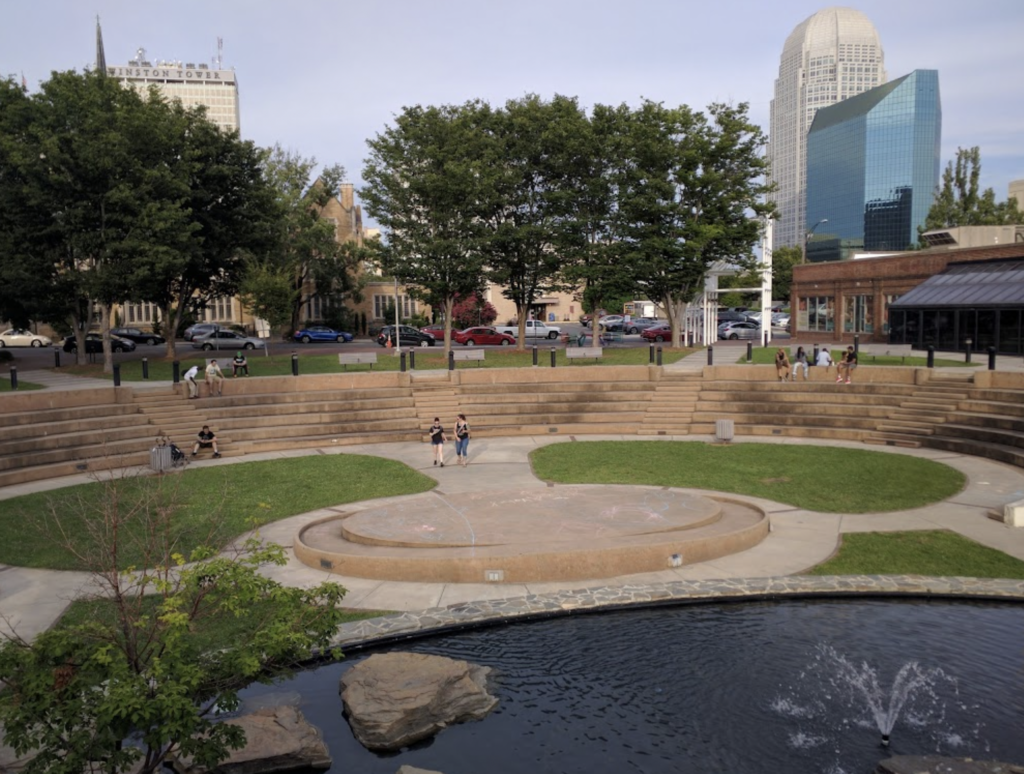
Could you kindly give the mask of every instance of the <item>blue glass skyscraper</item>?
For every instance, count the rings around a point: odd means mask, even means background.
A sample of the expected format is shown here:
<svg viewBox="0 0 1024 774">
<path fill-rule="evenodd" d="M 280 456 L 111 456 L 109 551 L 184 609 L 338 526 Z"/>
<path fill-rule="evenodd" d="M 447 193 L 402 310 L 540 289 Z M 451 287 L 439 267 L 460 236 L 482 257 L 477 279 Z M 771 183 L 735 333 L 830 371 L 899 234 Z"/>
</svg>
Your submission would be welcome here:
<svg viewBox="0 0 1024 774">
<path fill-rule="evenodd" d="M 900 251 L 918 242 L 918 227 L 924 223 L 939 183 L 941 120 L 938 74 L 936 70 L 917 70 L 905 76 L 818 111 L 810 129 L 807 142 L 806 234 L 814 234 L 807 244 L 807 261 L 842 260 L 859 251 Z"/>
</svg>

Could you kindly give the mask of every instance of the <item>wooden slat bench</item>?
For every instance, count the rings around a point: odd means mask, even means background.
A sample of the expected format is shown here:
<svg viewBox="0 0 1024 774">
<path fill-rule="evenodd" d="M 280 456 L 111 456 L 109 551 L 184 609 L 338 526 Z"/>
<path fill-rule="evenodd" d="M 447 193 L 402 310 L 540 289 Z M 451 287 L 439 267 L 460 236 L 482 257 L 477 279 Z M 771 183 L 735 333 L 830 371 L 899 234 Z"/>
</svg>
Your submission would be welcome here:
<svg viewBox="0 0 1024 774">
<path fill-rule="evenodd" d="M 363 365 L 368 364 L 372 370 L 373 365 L 377 363 L 377 353 L 371 352 L 369 353 L 339 353 L 339 363 L 347 370 L 347 365 Z"/>
</svg>

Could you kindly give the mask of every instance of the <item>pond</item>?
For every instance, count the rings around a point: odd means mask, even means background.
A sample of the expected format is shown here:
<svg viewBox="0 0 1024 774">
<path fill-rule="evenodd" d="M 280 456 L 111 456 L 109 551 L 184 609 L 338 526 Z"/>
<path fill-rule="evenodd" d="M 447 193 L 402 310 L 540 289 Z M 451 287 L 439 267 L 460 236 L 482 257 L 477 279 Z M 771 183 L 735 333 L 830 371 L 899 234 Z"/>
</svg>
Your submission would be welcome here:
<svg viewBox="0 0 1024 774">
<path fill-rule="evenodd" d="M 869 773 L 879 759 L 900 754 L 936 754 L 1024 762 L 1024 605 L 870 600 L 842 600 L 676 606 L 523 622 L 410 641 L 388 649 L 432 653 L 489 665 L 497 671 L 491 688 L 501 703 L 485 720 L 444 729 L 434 740 L 393 755 L 370 754 L 355 741 L 342 714 L 338 685 L 341 674 L 372 651 L 359 651 L 340 662 L 309 670 L 279 685 L 254 687 L 243 695 L 251 703 L 264 694 L 298 692 L 301 710 L 326 736 L 337 773 L 392 774 L 403 764 L 455 774 L 508 774 L 634 772 L 674 774 L 715 771 L 737 774 L 776 772 Z M 891 746 L 881 747 L 882 726 L 891 726 Z"/>
</svg>

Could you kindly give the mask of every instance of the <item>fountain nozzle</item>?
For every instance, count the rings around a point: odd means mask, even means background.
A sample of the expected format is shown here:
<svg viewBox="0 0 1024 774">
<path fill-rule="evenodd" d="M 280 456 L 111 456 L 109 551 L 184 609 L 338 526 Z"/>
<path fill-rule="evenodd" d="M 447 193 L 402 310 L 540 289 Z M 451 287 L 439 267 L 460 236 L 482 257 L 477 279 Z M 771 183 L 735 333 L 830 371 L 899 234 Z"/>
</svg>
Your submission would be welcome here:
<svg viewBox="0 0 1024 774">
<path fill-rule="evenodd" d="M 889 734 L 882 734 L 881 745 L 883 747 L 889 747 L 890 739 Z"/>
</svg>

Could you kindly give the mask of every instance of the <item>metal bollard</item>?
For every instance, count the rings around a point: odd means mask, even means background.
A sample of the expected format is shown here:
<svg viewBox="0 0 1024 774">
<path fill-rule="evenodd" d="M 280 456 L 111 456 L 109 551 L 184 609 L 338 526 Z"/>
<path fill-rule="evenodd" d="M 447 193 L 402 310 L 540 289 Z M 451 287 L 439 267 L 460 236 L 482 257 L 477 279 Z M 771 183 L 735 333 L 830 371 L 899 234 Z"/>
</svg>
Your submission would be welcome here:
<svg viewBox="0 0 1024 774">
<path fill-rule="evenodd" d="M 934 368 L 935 348 L 932 344 L 927 347 L 927 368 Z"/>
<path fill-rule="evenodd" d="M 819 345 L 816 343 L 813 348 L 813 360 L 812 364 L 816 365 L 819 353 L 820 352 Z"/>
<path fill-rule="evenodd" d="M 406 372 L 406 363 L 407 355 L 405 351 L 400 353 L 400 372 Z"/>
<path fill-rule="evenodd" d="M 996 352 L 995 347 L 991 346 L 987 348 L 988 356 L 988 370 L 996 370 Z"/>
<path fill-rule="evenodd" d="M 533 345 L 532 350 L 532 366 L 538 366 L 538 347 L 535 345 Z"/>
<path fill-rule="evenodd" d="M 172 378 L 173 384 L 178 384 L 180 381 L 180 363 L 177 359 L 172 362 Z"/>
<path fill-rule="evenodd" d="M 969 338 L 965 340 L 966 349 L 965 352 L 965 363 L 972 363 L 972 346 L 973 342 L 972 339 Z"/>
<path fill-rule="evenodd" d="M 415 349 L 409 349 L 409 370 L 415 370 Z"/>
<path fill-rule="evenodd" d="M 11 390 L 18 390 L 18 385 L 17 368 L 13 365 L 10 369 Z"/>
<path fill-rule="evenodd" d="M 114 362 L 113 367 L 113 383 L 115 387 L 119 387 L 121 385 L 120 364 Z"/>
<path fill-rule="evenodd" d="M 60 349 L 55 347 L 54 352 L 55 368 L 61 368 L 60 357 Z"/>
<path fill-rule="evenodd" d="M 656 366 L 662 366 L 662 359 L 663 351 L 662 347 L 657 347 L 656 354 Z"/>
<path fill-rule="evenodd" d="M 298 376 L 299 374 L 298 356 L 296 353 L 292 353 L 291 358 L 291 370 L 293 376 Z"/>
<path fill-rule="evenodd" d="M 854 354 L 859 356 L 859 334 L 855 334 L 853 338 L 854 350 Z"/>
<path fill-rule="evenodd" d="M 654 364 L 655 362 L 655 346 L 653 343 L 649 345 L 649 363 Z"/>
<path fill-rule="evenodd" d="M 454 371 L 455 369 L 454 352 L 451 350 L 449 350 L 448 357 L 448 371 Z"/>
<path fill-rule="evenodd" d="M 148 358 L 142 358 L 142 379 L 149 380 Z"/>
<path fill-rule="evenodd" d="M 746 357 L 747 362 L 750 363 L 752 360 L 752 341 L 748 341 L 746 347 L 747 348 Z"/>
<path fill-rule="evenodd" d="M 554 368 L 556 367 L 556 350 L 553 346 L 550 351 L 550 359 L 551 367 Z"/>
<path fill-rule="evenodd" d="M 707 365 L 712 366 L 713 364 L 713 346 L 709 345 L 707 348 Z"/>
</svg>

